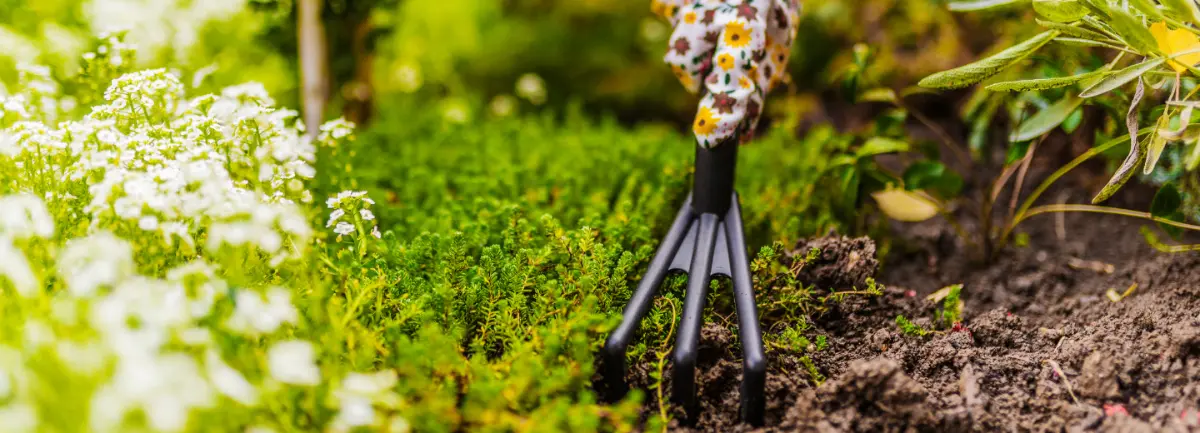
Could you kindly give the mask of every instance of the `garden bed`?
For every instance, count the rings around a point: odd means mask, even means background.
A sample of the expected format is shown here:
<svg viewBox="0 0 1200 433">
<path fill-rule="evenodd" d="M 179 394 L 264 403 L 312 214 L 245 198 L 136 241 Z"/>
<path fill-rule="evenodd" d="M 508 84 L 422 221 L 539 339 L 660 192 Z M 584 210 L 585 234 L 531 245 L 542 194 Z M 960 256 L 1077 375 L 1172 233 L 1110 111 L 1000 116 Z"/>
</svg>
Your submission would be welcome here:
<svg viewBox="0 0 1200 433">
<path fill-rule="evenodd" d="M 1030 234 L 1031 245 L 1010 249 L 988 265 L 973 261 L 944 223 L 901 226 L 895 248 L 878 279 L 886 287 L 881 297 L 851 297 L 812 319 L 813 334 L 828 336 L 828 348 L 809 354 L 819 372 L 829 378 L 818 387 L 797 353 L 773 350 L 769 372 L 766 427 L 756 430 L 737 422 L 741 363 L 734 330 L 710 323 L 703 332 L 700 372 L 702 416 L 691 429 L 673 420 L 672 428 L 689 431 L 1193 431 L 1200 427 L 1200 316 L 1200 288 L 1191 282 L 1200 275 L 1200 258 L 1193 254 L 1162 254 L 1147 245 L 1137 231 L 1142 222 L 1111 215 L 1040 216 L 1022 227 Z M 921 337 L 904 335 L 894 321 L 900 314 L 929 329 L 938 306 L 925 297 L 944 286 L 963 282 L 963 326 Z M 863 260 L 846 260 L 852 254 L 872 256 L 875 247 L 871 241 L 835 241 L 820 239 L 826 255 L 802 276 L 844 283 L 858 278 L 859 269 L 837 269 L 861 264 Z M 633 385 L 646 387 L 652 366 L 645 363 L 631 367 Z M 1120 294 L 1136 283 L 1136 290 L 1116 303 L 1105 296 L 1110 287 Z M 659 411 L 652 392 L 646 413 Z"/>
</svg>

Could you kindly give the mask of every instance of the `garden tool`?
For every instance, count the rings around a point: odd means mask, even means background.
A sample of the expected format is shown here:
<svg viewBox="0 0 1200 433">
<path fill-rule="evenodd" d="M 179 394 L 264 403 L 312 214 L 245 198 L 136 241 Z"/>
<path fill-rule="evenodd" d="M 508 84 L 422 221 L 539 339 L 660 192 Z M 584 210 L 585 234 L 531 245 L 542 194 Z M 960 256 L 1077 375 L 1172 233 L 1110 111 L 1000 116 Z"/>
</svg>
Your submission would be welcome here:
<svg viewBox="0 0 1200 433">
<path fill-rule="evenodd" d="M 605 380 L 615 397 L 623 396 L 628 388 L 624 380 L 626 351 L 642 319 L 648 312 L 658 289 L 669 272 L 686 272 L 689 276 L 672 359 L 672 401 L 684 407 L 689 422 L 698 416 L 695 375 L 700 330 L 710 280 L 719 276 L 732 279 L 740 339 L 743 346 L 743 380 L 740 391 L 742 421 L 755 425 L 762 425 L 765 401 L 766 359 L 751 279 L 740 206 L 734 187 L 737 147 L 751 138 L 760 115 L 765 93 L 786 78 L 786 64 L 798 20 L 798 0 L 653 0 L 653 10 L 668 19 L 674 27 L 665 59 L 687 90 L 703 95 L 692 127 L 696 138 L 695 167 L 692 192 L 681 207 L 623 313 L 622 321 L 605 343 L 602 354 Z"/>
</svg>

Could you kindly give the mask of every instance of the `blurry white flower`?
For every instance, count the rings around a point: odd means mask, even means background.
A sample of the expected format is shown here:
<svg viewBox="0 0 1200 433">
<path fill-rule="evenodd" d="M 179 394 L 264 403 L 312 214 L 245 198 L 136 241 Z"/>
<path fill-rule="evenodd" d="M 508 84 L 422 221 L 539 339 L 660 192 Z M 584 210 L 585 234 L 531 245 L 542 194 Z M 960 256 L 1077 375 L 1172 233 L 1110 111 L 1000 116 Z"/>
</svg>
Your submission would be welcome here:
<svg viewBox="0 0 1200 433">
<path fill-rule="evenodd" d="M 269 372 L 274 379 L 287 384 L 313 386 L 320 383 L 320 371 L 315 362 L 315 352 L 312 344 L 306 341 L 293 340 L 276 343 L 267 352 Z"/>
<path fill-rule="evenodd" d="M 17 402 L 6 405 L 0 405 L 0 431 L 8 433 L 15 433 L 32 432 L 36 430 L 38 425 L 38 420 L 35 408 L 28 404 L 21 402 Z"/>
<path fill-rule="evenodd" d="M 490 108 L 493 114 L 498 117 L 506 117 L 512 115 L 515 111 L 517 102 L 515 98 L 510 95 L 498 95 L 491 100 Z"/>
<path fill-rule="evenodd" d="M 326 227 L 330 227 L 341 217 L 345 214 L 344 210 L 340 209 L 335 209 L 330 215 L 329 220 L 326 225 Z"/>
<path fill-rule="evenodd" d="M 396 68 L 393 78 L 399 86 L 399 90 L 406 93 L 410 93 L 419 89 L 422 85 L 422 79 L 421 72 L 415 65 L 405 64 Z"/>
<path fill-rule="evenodd" d="M 213 390 L 200 371 L 195 361 L 191 356 L 179 353 L 172 353 L 163 355 L 122 356 L 112 380 L 93 395 L 91 409 L 92 430 L 107 431 L 117 429 L 127 412 L 140 409 L 152 429 L 163 431 L 176 431 L 184 428 L 193 409 L 211 407 L 214 402 Z"/>
<path fill-rule="evenodd" d="M 258 400 L 258 391 L 253 385 L 249 383 L 241 373 L 226 364 L 214 350 L 208 350 L 205 362 L 209 378 L 218 392 L 244 405 L 255 405 Z"/>
<path fill-rule="evenodd" d="M 22 251 L 13 246 L 10 240 L 0 236 L 0 278 L 6 278 L 13 285 L 18 295 L 27 297 L 33 294 L 40 284 L 29 265 Z"/>
<path fill-rule="evenodd" d="M 134 263 L 132 257 L 132 247 L 125 241 L 120 239 L 108 232 L 98 232 L 86 237 L 73 239 L 67 242 L 64 250 L 57 260 L 59 274 L 63 279 L 72 295 L 82 297 L 91 296 L 99 287 L 113 284 L 134 273 Z"/>
<path fill-rule="evenodd" d="M 516 86 L 516 94 L 536 105 L 540 105 L 544 103 L 546 99 L 546 92 L 545 83 L 539 75 L 528 73 L 521 76 L 518 80 Z"/>
<path fill-rule="evenodd" d="M 391 419 L 389 423 L 388 429 L 388 433 L 408 433 L 411 431 L 411 427 L 407 419 L 399 415 L 394 415 Z"/>
<path fill-rule="evenodd" d="M 375 218 L 375 217 L 371 211 L 367 209 L 360 209 L 360 211 L 359 212 L 363 220 L 367 220 L 367 221 L 376 219 Z"/>
<path fill-rule="evenodd" d="M 373 228 L 371 234 L 374 238 L 381 239 L 381 234 L 377 226 Z"/>
<path fill-rule="evenodd" d="M 54 222 L 50 215 L 44 202 L 37 196 L 25 193 L 10 195 L 0 197 L 0 235 L 8 235 L 15 238 L 25 238 L 34 236 L 45 238 L 52 236 L 54 232 Z"/>
<path fill-rule="evenodd" d="M 452 99 L 443 103 L 443 118 L 450 123 L 459 124 L 466 123 L 469 119 L 470 114 L 467 105 L 461 101 Z"/>
<path fill-rule="evenodd" d="M 0 369 L 0 399 L 6 399 L 10 394 L 12 390 L 11 380 L 8 373 Z"/>
<path fill-rule="evenodd" d="M 394 370 L 387 370 L 369 374 L 352 373 L 342 380 L 341 388 L 334 393 L 339 402 L 339 412 L 333 422 L 336 430 L 343 431 L 355 428 L 373 425 L 376 421 L 375 403 L 381 401 L 389 402 L 396 399 L 391 391 L 397 382 L 397 376 Z"/>
<path fill-rule="evenodd" d="M 236 308 L 227 323 L 228 327 L 236 331 L 252 335 L 269 334 L 274 332 L 285 323 L 294 324 L 298 322 L 299 314 L 291 302 L 291 296 L 289 291 L 280 287 L 272 287 L 267 292 L 265 298 L 258 293 L 250 290 L 239 290 L 235 298 Z"/>
<path fill-rule="evenodd" d="M 337 226 L 334 228 L 334 232 L 340 235 L 348 235 L 355 231 L 355 227 L 351 224 L 345 221 L 337 222 Z"/>
</svg>

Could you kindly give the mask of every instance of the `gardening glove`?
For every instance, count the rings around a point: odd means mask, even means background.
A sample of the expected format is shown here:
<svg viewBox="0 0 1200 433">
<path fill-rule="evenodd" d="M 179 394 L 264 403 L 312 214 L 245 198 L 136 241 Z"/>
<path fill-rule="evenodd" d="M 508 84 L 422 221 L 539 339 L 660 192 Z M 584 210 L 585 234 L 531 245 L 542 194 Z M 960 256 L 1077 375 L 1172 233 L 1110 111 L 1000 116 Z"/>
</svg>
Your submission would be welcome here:
<svg viewBox="0 0 1200 433">
<path fill-rule="evenodd" d="M 689 92 L 703 95 L 692 128 L 700 146 L 711 149 L 736 135 L 742 144 L 751 138 L 762 111 L 765 94 L 777 84 L 786 80 L 786 65 L 797 30 L 800 7 L 799 0 L 652 0 L 652 11 L 668 20 L 674 28 L 664 60 Z"/>
</svg>

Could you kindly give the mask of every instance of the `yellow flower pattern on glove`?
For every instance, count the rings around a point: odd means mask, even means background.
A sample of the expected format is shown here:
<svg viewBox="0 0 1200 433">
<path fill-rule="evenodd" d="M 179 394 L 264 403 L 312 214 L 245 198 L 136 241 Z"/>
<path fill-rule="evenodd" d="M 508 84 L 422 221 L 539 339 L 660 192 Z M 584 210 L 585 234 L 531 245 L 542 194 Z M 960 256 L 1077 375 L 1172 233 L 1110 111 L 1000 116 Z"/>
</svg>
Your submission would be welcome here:
<svg viewBox="0 0 1200 433">
<path fill-rule="evenodd" d="M 786 65 L 797 30 L 800 8 L 799 0 L 652 0 L 652 11 L 668 20 L 674 26 L 665 60 L 688 91 L 702 95 L 693 128 L 699 144 L 707 148 L 715 147 L 735 137 L 744 143 L 752 137 L 761 114 L 765 96 L 776 84 L 787 81 Z"/>
</svg>

